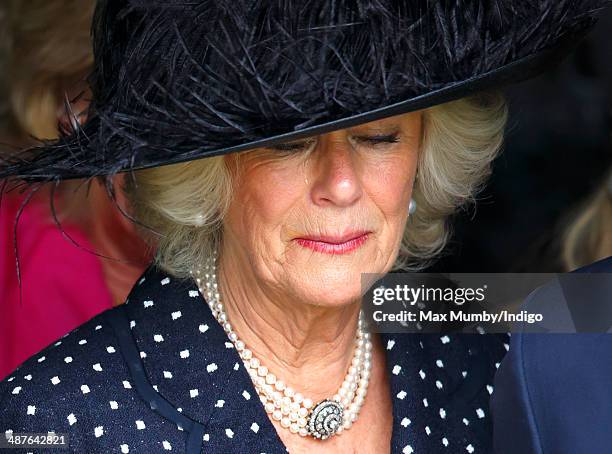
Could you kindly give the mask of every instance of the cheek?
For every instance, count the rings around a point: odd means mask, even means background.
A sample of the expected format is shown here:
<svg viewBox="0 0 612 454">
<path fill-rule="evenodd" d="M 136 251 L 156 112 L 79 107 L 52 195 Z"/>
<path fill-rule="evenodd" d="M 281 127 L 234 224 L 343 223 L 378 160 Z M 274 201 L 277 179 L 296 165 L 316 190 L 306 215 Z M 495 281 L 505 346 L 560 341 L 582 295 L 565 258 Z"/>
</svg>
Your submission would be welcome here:
<svg viewBox="0 0 612 454">
<path fill-rule="evenodd" d="M 300 182 L 304 180 L 293 169 L 268 163 L 250 166 L 245 168 L 235 188 L 234 195 L 227 218 L 231 224 L 230 228 L 236 235 L 239 241 L 248 241 L 258 249 L 266 248 L 265 244 L 279 237 L 281 231 L 302 193 Z"/>
<path fill-rule="evenodd" d="M 396 218 L 403 218 L 406 213 L 412 190 L 414 179 L 416 172 L 416 153 L 407 153 L 402 155 L 378 160 L 370 165 L 375 171 L 367 172 L 367 177 L 364 181 L 367 191 L 371 199 L 378 207 L 384 216 L 390 221 Z"/>
</svg>

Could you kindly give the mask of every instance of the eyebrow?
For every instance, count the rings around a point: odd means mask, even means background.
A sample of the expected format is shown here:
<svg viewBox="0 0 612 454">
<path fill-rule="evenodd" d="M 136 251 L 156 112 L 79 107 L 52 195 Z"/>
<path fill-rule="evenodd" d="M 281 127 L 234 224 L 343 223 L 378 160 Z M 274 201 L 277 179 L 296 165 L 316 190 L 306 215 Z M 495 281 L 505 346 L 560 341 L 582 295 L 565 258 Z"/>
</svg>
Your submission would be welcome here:
<svg viewBox="0 0 612 454">
<path fill-rule="evenodd" d="M 367 132 L 371 133 L 372 132 L 387 133 L 398 132 L 401 130 L 401 126 L 397 123 L 389 123 L 391 124 L 371 125 L 365 124 L 357 126 L 353 128 L 348 128 L 348 130 L 352 132 L 356 132 L 360 133 Z"/>
<path fill-rule="evenodd" d="M 383 136 L 396 134 L 402 131 L 400 123 L 395 122 L 387 124 L 363 124 L 351 127 L 345 129 L 352 134 L 359 135 L 374 134 Z M 299 139 L 289 140 L 280 144 L 300 144 L 315 140 L 318 136 L 309 136 Z M 264 147 L 268 149 L 272 147 Z"/>
</svg>

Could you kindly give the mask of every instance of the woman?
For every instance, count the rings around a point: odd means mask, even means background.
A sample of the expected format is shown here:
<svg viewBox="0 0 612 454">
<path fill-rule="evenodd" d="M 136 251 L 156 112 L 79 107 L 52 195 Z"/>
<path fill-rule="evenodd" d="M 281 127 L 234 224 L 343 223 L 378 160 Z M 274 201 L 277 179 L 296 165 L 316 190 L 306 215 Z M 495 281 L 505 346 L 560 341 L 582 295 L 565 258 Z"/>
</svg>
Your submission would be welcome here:
<svg viewBox="0 0 612 454">
<path fill-rule="evenodd" d="M 491 9 L 483 2 L 466 4 L 326 2 L 283 2 L 266 6 L 235 2 L 100 2 L 94 25 L 96 68 L 92 77 L 94 97 L 91 119 L 71 136 L 8 162 L 0 174 L 27 179 L 35 190 L 42 181 L 130 171 L 125 188 L 134 209 L 133 217 L 158 243 L 157 261 L 136 284 L 125 305 L 101 314 L 31 359 L 1 384 L 2 408 L 0 431 L 70 433 L 71 450 L 94 452 L 184 451 L 189 452 L 487 452 L 492 444 L 488 405 L 493 375 L 505 349 L 497 338 L 479 335 L 386 335 L 370 332 L 368 323 L 360 323 L 361 273 L 416 268 L 441 250 L 447 237 L 446 218 L 477 190 L 501 144 L 507 111 L 499 96 L 471 94 L 541 71 L 591 27 L 598 2 L 526 2 Z"/>
<path fill-rule="evenodd" d="M 57 138 L 61 129 L 69 131 L 73 123 L 81 124 L 87 120 L 87 110 L 91 95 L 85 78 L 92 69 L 93 60 L 90 30 L 95 1 L 63 0 L 35 0 L 27 3 L 17 0 L 11 0 L 6 4 L 8 37 L 8 48 L 6 92 L 10 106 L 7 117 L 6 140 L 22 146 L 31 142 L 32 137 L 47 139 Z M 87 184 L 81 181 L 72 181 L 57 188 L 58 203 L 63 215 L 79 226 L 87 240 L 82 246 L 110 259 L 97 260 L 108 296 L 104 302 L 105 306 L 119 304 L 124 301 L 133 283 L 146 267 L 151 255 L 134 231 L 134 226 L 119 213 L 109 198 L 104 184 L 97 181 Z"/>
<path fill-rule="evenodd" d="M 112 298 L 104 279 L 102 263 L 97 257 L 86 251 L 95 249 L 82 221 L 86 219 L 84 206 L 89 200 L 85 198 L 85 191 L 75 192 L 80 182 L 66 182 L 57 190 L 56 208 L 67 236 L 79 244 L 80 249 L 71 244 L 56 226 L 49 209 L 49 191 L 45 189 L 38 192 L 31 202 L 21 209 L 26 195 L 15 192 L 4 195 L 0 208 L 0 305 L 4 315 L 0 320 L 0 378 L 4 378 L 25 360 L 55 340 L 99 313 L 112 307 Z M 11 1 L 3 2 L 2 45 L 2 102 L 6 107 L 0 119 L 0 143 L 10 143 L 17 149 L 32 143 L 32 137 L 55 138 L 59 135 L 58 124 L 69 124 L 70 116 L 64 110 L 64 92 L 69 99 L 75 99 L 83 89 L 83 79 L 91 68 L 93 59 L 88 31 L 96 2 L 35 0 L 31 2 Z M 82 96 L 71 105 L 75 114 L 85 110 L 87 98 Z M 19 227 L 15 229 L 15 219 L 19 213 Z M 74 288 L 74 281 L 81 282 L 80 288 Z M 15 265 L 18 257 L 20 265 L 18 273 Z M 18 247 L 19 256 L 15 252 L 14 242 Z M 52 261 L 56 266 L 48 267 Z"/>
<path fill-rule="evenodd" d="M 65 231 L 57 229 L 48 202 L 50 188 L 39 191 L 33 200 L 20 212 L 25 195 L 16 192 L 7 194 L 0 205 L 0 305 L 4 315 L 0 320 L 0 378 L 4 378 L 30 356 L 95 315 L 124 301 L 134 282 L 147 266 L 148 260 L 144 242 L 137 236 L 133 224 L 120 215 L 107 195 L 104 185 L 96 181 L 89 186 L 80 181 L 64 182 L 56 191 L 56 212 Z M 13 0 L 2 3 L 2 45 L 0 62 L 2 69 L 1 104 L 8 104 L 0 119 L 0 142 L 11 142 L 16 148 L 32 142 L 31 137 L 54 138 L 58 136 L 58 124 L 69 129 L 71 121 L 84 121 L 89 97 L 84 79 L 91 69 L 93 58 L 89 33 L 95 2 L 78 0 L 35 0 L 28 2 Z M 19 214 L 19 228 L 14 230 L 14 219 Z M 64 106 L 67 100 L 71 100 L 69 112 Z M 15 265 L 18 257 L 20 266 L 17 274 Z M 17 258 L 13 245 L 15 241 L 19 254 Z M 96 257 L 90 250 L 108 258 Z M 81 283 L 74 289 L 74 281 Z"/>
</svg>

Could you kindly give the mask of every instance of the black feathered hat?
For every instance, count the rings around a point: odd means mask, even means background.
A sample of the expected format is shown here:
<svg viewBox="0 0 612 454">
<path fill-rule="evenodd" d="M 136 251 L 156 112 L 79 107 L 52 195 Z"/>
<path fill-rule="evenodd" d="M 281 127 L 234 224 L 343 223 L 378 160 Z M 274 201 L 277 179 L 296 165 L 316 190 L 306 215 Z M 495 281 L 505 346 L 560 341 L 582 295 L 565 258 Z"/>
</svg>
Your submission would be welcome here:
<svg viewBox="0 0 612 454">
<path fill-rule="evenodd" d="M 93 24 L 94 68 L 90 80 L 94 97 L 86 124 L 60 139 L 9 157 L 0 162 L 0 177 L 45 181 L 104 175 L 185 161 L 289 141 L 425 108 L 533 76 L 560 60 L 594 25 L 598 11 L 610 2 L 605 0 L 273 0 L 99 0 Z"/>
</svg>

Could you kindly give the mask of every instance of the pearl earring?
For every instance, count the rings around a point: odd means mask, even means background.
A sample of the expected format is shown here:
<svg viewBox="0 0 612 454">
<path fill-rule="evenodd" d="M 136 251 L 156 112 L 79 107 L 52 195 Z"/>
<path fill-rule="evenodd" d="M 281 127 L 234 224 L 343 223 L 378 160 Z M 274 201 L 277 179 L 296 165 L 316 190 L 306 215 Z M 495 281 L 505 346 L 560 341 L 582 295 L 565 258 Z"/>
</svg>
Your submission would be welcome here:
<svg viewBox="0 0 612 454">
<path fill-rule="evenodd" d="M 416 212 L 417 205 L 415 200 L 411 198 L 408 211 L 410 215 L 411 214 L 414 214 L 415 210 Z"/>
</svg>

